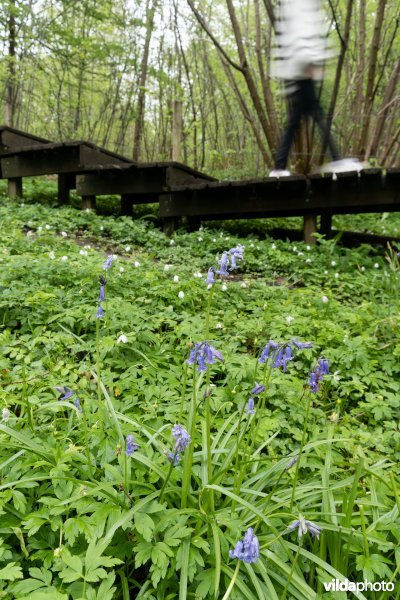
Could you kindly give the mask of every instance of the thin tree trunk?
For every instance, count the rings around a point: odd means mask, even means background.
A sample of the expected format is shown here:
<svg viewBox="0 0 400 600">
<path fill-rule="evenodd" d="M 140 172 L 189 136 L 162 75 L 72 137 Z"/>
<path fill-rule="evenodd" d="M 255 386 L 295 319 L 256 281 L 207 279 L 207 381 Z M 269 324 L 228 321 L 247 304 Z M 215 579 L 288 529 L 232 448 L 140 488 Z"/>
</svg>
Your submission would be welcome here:
<svg viewBox="0 0 400 600">
<path fill-rule="evenodd" d="M 352 147 L 352 151 L 353 153 L 357 151 L 360 143 L 361 135 L 362 109 L 364 95 L 363 91 L 364 85 L 365 62 L 366 46 L 366 0 L 359 0 L 359 30 L 357 38 L 358 38 L 358 60 L 357 73 L 356 94 L 354 108 L 354 119 L 357 129 L 354 136 Z"/>
<path fill-rule="evenodd" d="M 136 116 L 134 132 L 133 153 L 133 160 L 138 161 L 140 154 L 140 146 L 143 128 L 145 105 L 146 89 L 145 89 L 148 70 L 150 44 L 153 30 L 155 12 L 157 5 L 157 0 L 153 0 L 152 6 L 150 8 L 150 0 L 148 0 L 146 7 L 147 18 L 145 42 L 143 52 L 140 71 L 139 88 L 137 105 L 136 110 Z"/>
<path fill-rule="evenodd" d="M 238 100 L 244 118 L 248 121 L 250 125 L 257 142 L 257 144 L 265 162 L 268 166 L 272 166 L 272 160 L 267 148 L 265 146 L 263 138 L 245 101 L 235 81 L 232 73 L 229 68 L 229 66 L 222 60 L 223 65 L 229 81 L 234 92 Z"/>
<path fill-rule="evenodd" d="M 9 126 L 13 126 L 14 118 L 15 92 L 16 64 L 16 23 L 15 18 L 16 4 L 15 0 L 10 0 L 9 4 L 8 29 L 8 60 L 5 107 L 5 124 Z"/>
<path fill-rule="evenodd" d="M 259 6 L 259 0 L 254 0 L 255 16 L 256 53 L 261 82 L 266 110 L 268 115 L 272 138 L 273 148 L 277 145 L 279 134 L 277 124 L 277 117 L 276 113 L 270 85 L 270 80 L 265 70 L 262 49 L 261 20 Z"/>
<path fill-rule="evenodd" d="M 380 141 L 389 110 L 393 107 L 393 101 L 400 74 L 400 58 L 398 58 L 393 69 L 383 98 L 381 107 L 378 113 L 373 134 L 371 136 L 371 140 L 367 148 L 365 158 L 368 159 L 371 155 L 375 155 L 377 153 L 378 145 Z"/>
<path fill-rule="evenodd" d="M 350 31 L 354 0 L 347 0 L 346 11 L 346 19 L 343 34 L 339 34 L 341 41 L 341 49 L 337 65 L 334 84 L 327 118 L 327 126 L 328 132 L 330 132 L 340 87 L 341 76 L 346 52 L 348 46 Z M 319 162 L 322 163 L 326 149 L 326 143 L 322 148 Z M 337 21 L 336 26 L 339 30 Z"/>
<path fill-rule="evenodd" d="M 257 88 L 249 67 L 243 42 L 243 40 L 235 10 L 232 0 L 226 0 L 226 2 L 236 42 L 241 67 L 254 108 L 257 115 L 268 144 L 270 148 L 274 147 L 274 142 L 266 113 L 261 103 Z"/>
<path fill-rule="evenodd" d="M 363 110 L 363 119 L 360 140 L 358 150 L 359 155 L 364 156 L 366 151 L 368 133 L 370 127 L 371 115 L 373 106 L 375 77 L 377 66 L 377 61 L 380 45 L 381 33 L 384 20 L 384 16 L 387 0 L 380 0 L 378 3 L 373 36 L 370 53 L 367 80 L 367 85 Z"/>
</svg>

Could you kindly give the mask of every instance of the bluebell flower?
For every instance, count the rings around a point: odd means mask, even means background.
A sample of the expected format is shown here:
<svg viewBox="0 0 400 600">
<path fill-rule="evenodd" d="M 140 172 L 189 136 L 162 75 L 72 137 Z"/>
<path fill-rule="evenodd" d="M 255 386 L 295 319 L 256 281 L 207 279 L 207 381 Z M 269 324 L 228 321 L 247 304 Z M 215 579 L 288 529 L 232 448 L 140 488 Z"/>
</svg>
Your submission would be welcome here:
<svg viewBox="0 0 400 600">
<path fill-rule="evenodd" d="M 66 386 L 56 386 L 56 390 L 63 395 L 58 399 L 62 401 L 73 399 L 74 404 L 79 412 L 82 412 L 82 408 L 79 399 L 76 395 L 76 392 L 74 391 L 70 388 Z"/>
<path fill-rule="evenodd" d="M 256 412 L 254 408 L 254 398 L 252 397 L 250 397 L 248 401 L 247 410 L 247 414 L 251 415 L 256 413 L 254 412 Z"/>
<path fill-rule="evenodd" d="M 190 352 L 189 357 L 186 361 L 188 365 L 192 365 L 197 364 L 199 372 L 203 372 L 207 371 L 207 364 L 214 364 L 216 360 L 223 362 L 223 358 L 220 352 L 215 348 L 206 342 L 197 342 Z"/>
<path fill-rule="evenodd" d="M 69 399 L 75 396 L 75 392 L 71 389 L 66 386 L 56 386 L 56 390 L 61 394 L 64 394 L 58 399 L 63 401 Z"/>
<path fill-rule="evenodd" d="M 320 388 L 320 385 L 323 379 L 324 375 L 329 374 L 329 360 L 327 359 L 319 358 L 318 363 L 314 369 L 310 374 L 309 382 L 309 386 L 312 393 L 317 394 Z"/>
<path fill-rule="evenodd" d="M 277 350 L 279 346 L 280 345 L 271 340 L 269 340 L 269 341 L 264 347 L 261 352 L 261 354 L 259 360 L 260 363 L 265 363 L 268 359 L 270 356 L 272 350 L 273 352 Z"/>
<path fill-rule="evenodd" d="M 313 346 L 312 342 L 301 342 L 295 338 L 291 340 L 291 343 L 294 344 L 295 347 L 299 349 L 305 349 L 310 348 Z"/>
<path fill-rule="evenodd" d="M 270 357 L 274 358 L 272 366 L 275 368 L 281 368 L 286 373 L 287 363 L 294 358 L 293 352 L 293 348 L 300 349 L 313 347 L 311 342 L 301 342 L 296 339 L 294 339 L 287 343 L 279 344 L 270 339 L 262 350 L 260 355 L 259 362 L 265 364 Z"/>
<path fill-rule="evenodd" d="M 109 255 L 105 261 L 103 266 L 104 270 L 108 270 L 110 269 L 115 258 L 114 255 Z"/>
<path fill-rule="evenodd" d="M 218 262 L 218 268 L 212 267 L 209 269 L 206 281 L 207 285 L 211 285 L 215 283 L 215 274 L 225 277 L 229 276 L 229 272 L 238 268 L 237 260 L 242 260 L 243 258 L 244 247 L 242 245 L 238 245 L 238 246 L 222 253 L 220 260 Z"/>
<path fill-rule="evenodd" d="M 210 267 L 208 271 L 206 280 L 205 280 L 208 285 L 211 285 L 215 283 L 214 267 Z"/>
<path fill-rule="evenodd" d="M 132 434 L 130 434 L 126 436 L 126 446 L 125 455 L 130 456 L 139 449 L 139 445 L 135 443 L 134 442 L 134 438 Z"/>
<path fill-rule="evenodd" d="M 243 561 L 247 563 L 253 563 L 257 562 L 260 556 L 259 547 L 259 542 L 257 537 L 254 533 L 253 527 L 248 529 L 244 536 L 243 541 L 238 541 L 234 549 L 229 551 L 229 558 L 236 558 Z"/>
<path fill-rule="evenodd" d="M 191 441 L 191 437 L 188 433 L 181 425 L 175 424 L 172 429 L 172 436 L 175 438 L 174 453 L 181 453 L 187 448 Z"/>
<path fill-rule="evenodd" d="M 179 453 L 169 452 L 167 456 L 168 461 L 174 465 L 172 466 L 176 466 L 178 465 L 181 458 L 181 456 Z"/>
<path fill-rule="evenodd" d="M 189 357 L 186 362 L 187 362 L 188 365 L 194 365 L 196 361 L 198 351 L 202 343 L 196 342 L 193 348 L 190 350 Z"/>
<path fill-rule="evenodd" d="M 297 528 L 298 534 L 299 539 L 308 532 L 312 537 L 316 537 L 318 539 L 321 532 L 321 527 L 320 527 L 311 521 L 306 520 L 302 515 L 299 515 L 299 519 L 296 520 L 289 525 L 287 531 L 292 531 Z"/>
<path fill-rule="evenodd" d="M 96 318 L 102 318 L 104 314 L 104 311 L 101 305 L 99 305 L 98 308 L 96 316 Z"/>
<path fill-rule="evenodd" d="M 258 395 L 265 391 L 265 386 L 261 384 L 258 384 L 256 383 L 254 388 L 252 389 L 250 393 L 253 395 Z"/>
<path fill-rule="evenodd" d="M 205 361 L 209 364 L 214 364 L 216 359 L 222 362 L 224 360 L 221 354 L 217 349 L 210 345 L 206 343 L 204 343 L 204 347 L 203 345 L 204 351 Z"/>
<path fill-rule="evenodd" d="M 74 400 L 74 404 L 79 412 L 82 412 L 82 408 L 78 397 L 75 397 Z"/>
<path fill-rule="evenodd" d="M 214 272 L 222 276 L 228 276 L 229 274 L 228 268 L 229 264 L 229 256 L 228 252 L 223 252 L 223 253 L 220 260 L 219 261 L 219 269 Z"/>
<path fill-rule="evenodd" d="M 105 285 L 101 285 L 100 288 L 99 297 L 98 301 L 101 302 L 103 302 L 105 299 Z"/>
<path fill-rule="evenodd" d="M 299 455 L 296 455 L 292 457 L 288 463 L 285 469 L 287 471 L 291 469 L 297 462 L 299 458 Z"/>
<path fill-rule="evenodd" d="M 319 364 L 321 375 L 325 375 L 329 374 L 329 360 L 327 359 L 320 358 L 318 362 Z"/>
</svg>

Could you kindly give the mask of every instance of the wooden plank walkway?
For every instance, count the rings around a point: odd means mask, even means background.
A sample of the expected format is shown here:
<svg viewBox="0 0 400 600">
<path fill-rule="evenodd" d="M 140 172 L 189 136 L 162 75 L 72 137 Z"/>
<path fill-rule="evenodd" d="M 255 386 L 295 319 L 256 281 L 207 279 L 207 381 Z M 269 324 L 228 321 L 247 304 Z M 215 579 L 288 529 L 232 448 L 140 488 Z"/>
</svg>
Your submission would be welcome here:
<svg viewBox="0 0 400 600">
<path fill-rule="evenodd" d="M 173 229 L 175 220 L 183 216 L 196 221 L 207 220 L 259 218 L 295 216 L 305 216 L 305 237 L 312 242 L 312 235 L 316 230 L 316 217 L 321 214 L 323 233 L 329 233 L 332 214 L 400 211 L 400 169 L 390 169 L 386 172 L 379 169 L 368 169 L 360 172 L 342 173 L 335 176 L 331 174 L 304 176 L 292 176 L 279 179 L 273 178 L 256 179 L 233 182 L 221 182 L 174 187 L 160 198 L 160 216 L 170 221 L 169 229 Z"/>
<path fill-rule="evenodd" d="M 10 127 L 0 126 L 0 157 L 1 177 L 8 179 L 9 196 L 22 196 L 22 177 L 58 174 L 58 198 L 61 203 L 68 202 L 70 189 L 76 188 L 82 199 L 82 207 L 94 208 L 97 195 L 117 194 L 121 196 L 121 214 L 131 214 L 133 204 L 158 201 L 165 231 L 171 233 L 182 216 L 196 225 L 205 220 L 304 216 L 304 236 L 311 243 L 316 229 L 316 217 L 321 215 L 321 232 L 330 233 L 332 215 L 342 213 L 387 212 L 400 210 L 400 169 L 367 169 L 360 172 L 303 176 L 293 176 L 282 178 L 260 178 L 237 181 L 219 181 L 186 165 L 172 161 L 148 163 L 138 163 L 84 140 L 79 141 L 53 142 Z"/>
<path fill-rule="evenodd" d="M 51 142 L 48 140 L 8 126 L 4 126 L 0 126 L 0 157 L 5 156 L 15 148 L 21 148 L 29 146 L 37 146 Z M 10 177 L 8 179 L 8 192 L 9 196 L 22 196 L 22 181 L 21 177 L 14 178 Z"/>
<path fill-rule="evenodd" d="M 132 214 L 132 205 L 137 204 L 158 202 L 160 195 L 164 194 L 166 190 L 173 189 L 177 186 L 185 186 L 216 181 L 213 177 L 204 174 L 183 164 L 174 161 L 166 162 L 144 163 L 122 166 L 117 169 L 104 168 L 100 169 L 96 167 L 77 177 L 77 193 L 83 196 L 92 196 L 110 194 L 121 195 L 121 213 L 127 215 Z"/>
<path fill-rule="evenodd" d="M 60 203 L 66 203 L 69 198 L 69 190 L 76 188 L 76 175 L 98 166 L 107 166 L 112 168 L 133 163 L 130 159 L 107 150 L 89 142 L 83 141 L 56 142 L 11 147 L 0 158 L 2 177 L 9 179 L 22 179 L 22 177 L 55 174 L 59 175 L 58 186 L 58 198 Z M 91 204 L 93 199 L 83 197 L 84 204 Z"/>
</svg>

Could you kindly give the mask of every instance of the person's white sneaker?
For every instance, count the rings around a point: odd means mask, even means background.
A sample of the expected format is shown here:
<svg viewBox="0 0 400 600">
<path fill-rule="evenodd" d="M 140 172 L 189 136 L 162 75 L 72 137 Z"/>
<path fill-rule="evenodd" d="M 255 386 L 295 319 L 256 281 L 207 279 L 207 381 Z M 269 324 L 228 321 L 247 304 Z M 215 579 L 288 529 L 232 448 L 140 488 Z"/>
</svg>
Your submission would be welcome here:
<svg viewBox="0 0 400 600">
<path fill-rule="evenodd" d="M 326 165 L 322 167 L 321 172 L 330 173 L 358 172 L 367 167 L 368 165 L 359 161 L 358 159 L 349 158 L 346 158 L 331 162 Z"/>
<path fill-rule="evenodd" d="M 269 174 L 269 177 L 275 177 L 277 178 L 290 176 L 291 175 L 290 171 L 282 169 L 273 169 L 275 170 L 271 170 Z"/>
</svg>

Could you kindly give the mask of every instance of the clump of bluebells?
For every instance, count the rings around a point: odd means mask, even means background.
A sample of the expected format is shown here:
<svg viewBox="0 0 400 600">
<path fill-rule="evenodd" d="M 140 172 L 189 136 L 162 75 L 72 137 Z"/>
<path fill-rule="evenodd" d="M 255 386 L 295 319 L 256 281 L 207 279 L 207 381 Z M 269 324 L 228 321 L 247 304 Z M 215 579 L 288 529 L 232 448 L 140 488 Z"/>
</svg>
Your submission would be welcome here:
<svg viewBox="0 0 400 600">
<path fill-rule="evenodd" d="M 286 372 L 287 364 L 290 361 L 294 358 L 294 351 L 297 349 L 304 349 L 313 347 L 311 342 L 301 342 L 296 339 L 292 339 L 289 343 L 279 343 L 269 340 L 262 350 L 258 363 L 265 364 L 270 357 L 272 361 L 272 368 L 282 368 L 283 372 Z"/>
<path fill-rule="evenodd" d="M 229 557 L 238 559 L 243 561 L 246 563 L 253 563 L 257 562 L 260 556 L 259 547 L 259 541 L 257 537 L 254 532 L 253 528 L 249 527 L 244 536 L 243 540 L 238 541 L 234 549 L 229 551 Z"/>
<path fill-rule="evenodd" d="M 197 369 L 199 372 L 203 372 L 207 371 L 207 365 L 214 364 L 216 360 L 223 362 L 224 360 L 220 352 L 211 345 L 206 342 L 197 342 L 190 352 L 189 357 L 186 361 L 188 365 L 192 366 L 197 364 Z"/>
<path fill-rule="evenodd" d="M 175 467 L 180 462 L 181 455 L 191 442 L 191 438 L 187 431 L 179 424 L 175 424 L 172 429 L 172 435 L 175 439 L 175 444 L 172 452 L 168 453 L 168 459 Z"/>
<path fill-rule="evenodd" d="M 218 268 L 214 267 L 210 267 L 207 275 L 206 282 L 209 286 L 215 283 L 215 275 L 218 275 L 222 277 L 226 277 L 229 276 L 230 272 L 238 268 L 237 260 L 243 260 L 244 246 L 239 244 L 239 245 L 227 251 L 223 252 L 222 256 L 218 262 Z"/>
<path fill-rule="evenodd" d="M 324 376 L 329 374 L 329 359 L 320 358 L 316 366 L 310 375 L 309 384 L 312 393 L 317 394 L 319 390 Z"/>
</svg>

